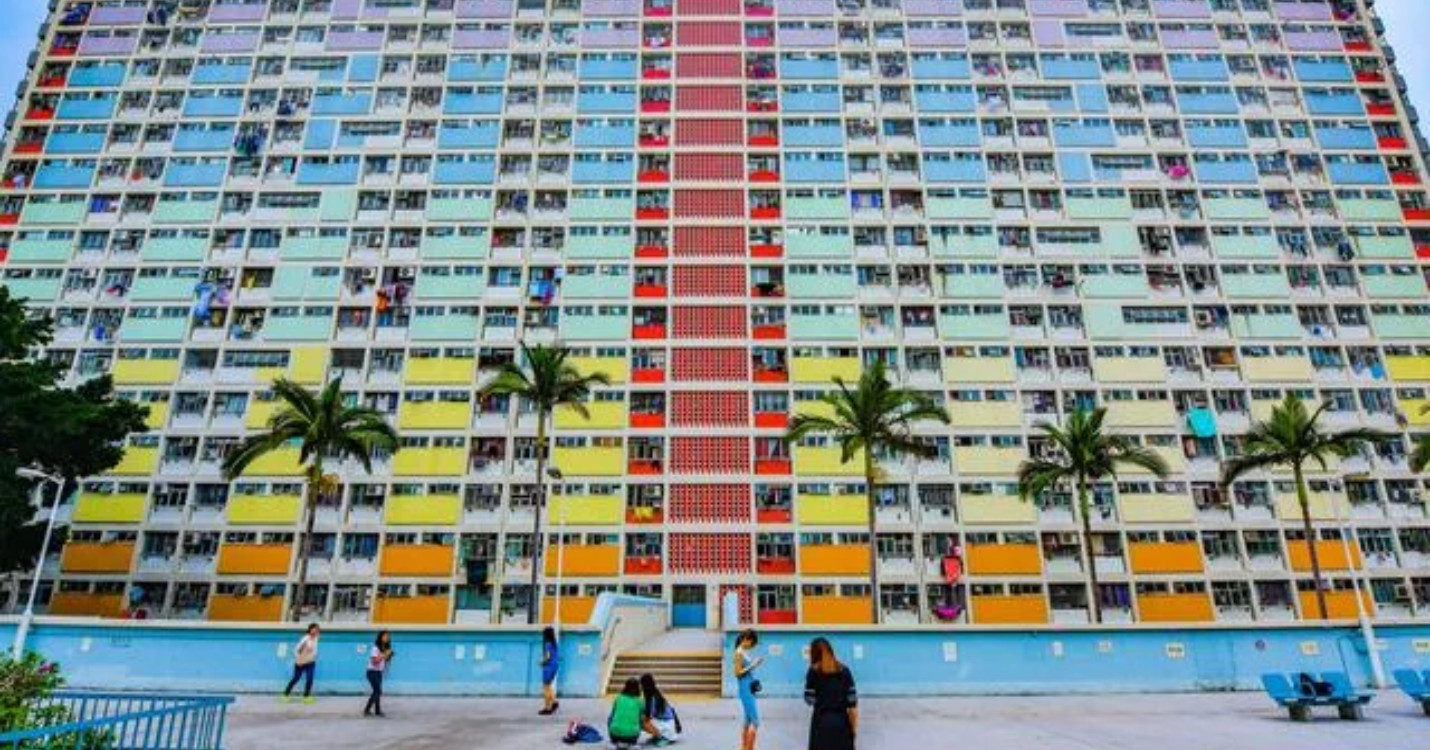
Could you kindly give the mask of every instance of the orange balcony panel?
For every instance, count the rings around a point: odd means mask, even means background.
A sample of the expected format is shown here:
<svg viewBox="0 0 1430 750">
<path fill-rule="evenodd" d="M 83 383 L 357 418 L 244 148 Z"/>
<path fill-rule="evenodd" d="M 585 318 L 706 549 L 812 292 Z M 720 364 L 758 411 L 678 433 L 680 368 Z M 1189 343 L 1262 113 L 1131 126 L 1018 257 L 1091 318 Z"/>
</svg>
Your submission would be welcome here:
<svg viewBox="0 0 1430 750">
<path fill-rule="evenodd" d="M 663 383 L 665 380 L 665 374 L 662 368 L 632 368 L 631 373 L 631 381 L 635 383 Z"/>
<path fill-rule="evenodd" d="M 1019 544 L 970 544 L 967 549 L 967 558 L 968 572 L 973 575 L 1039 575 L 1042 571 L 1042 554 L 1036 543 L 1021 543 Z"/>
<path fill-rule="evenodd" d="M 1421 180 L 1419 174 L 1414 172 L 1396 172 L 1391 174 L 1391 183 L 1398 185 L 1413 185 L 1420 184 Z"/>
<path fill-rule="evenodd" d="M 625 515 L 626 523 L 641 525 L 658 524 L 663 523 L 665 519 L 663 511 L 659 509 L 646 507 L 635 507 L 626 509 Z"/>
<path fill-rule="evenodd" d="M 47 611 L 49 615 L 65 616 L 104 617 L 117 618 L 123 614 L 123 596 L 119 594 L 80 592 L 55 592 L 50 599 Z"/>
<path fill-rule="evenodd" d="M 786 509 L 758 509 L 756 512 L 756 519 L 757 523 L 770 524 L 781 524 L 792 523 L 793 519 L 793 514 L 792 510 Z"/>
<path fill-rule="evenodd" d="M 638 173 L 637 177 L 637 181 L 641 183 L 664 183 L 669 182 L 670 178 L 669 173 L 663 170 L 646 170 Z"/>
<path fill-rule="evenodd" d="M 781 179 L 778 172 L 771 170 L 755 170 L 750 173 L 749 178 L 749 182 L 777 182 Z"/>
<path fill-rule="evenodd" d="M 1135 573 L 1186 573 L 1203 572 L 1204 566 L 1200 546 L 1195 542 L 1161 543 L 1133 542 L 1128 547 L 1131 570 Z"/>
<path fill-rule="evenodd" d="M 630 557 L 625 560 L 624 565 L 624 573 L 628 575 L 658 575 L 662 573 L 662 561 L 660 557 Z"/>
<path fill-rule="evenodd" d="M 640 459 L 631 459 L 628 463 L 628 473 L 639 475 L 657 475 L 662 473 L 662 462 L 658 460 Z"/>
<path fill-rule="evenodd" d="M 828 544 L 802 546 L 799 550 L 799 566 L 802 575 L 869 576 L 869 548 L 867 544 Z"/>
<path fill-rule="evenodd" d="M 560 601 L 561 622 L 567 624 L 584 624 L 588 622 L 595 606 L 596 600 L 595 596 L 563 596 Z M 550 596 L 543 596 L 541 610 L 541 621 L 546 624 L 552 623 L 556 609 L 555 598 Z"/>
<path fill-rule="evenodd" d="M 783 245 L 775 244 L 760 243 L 750 245 L 750 256 L 760 258 L 778 258 L 783 256 Z"/>
<path fill-rule="evenodd" d="M 663 258 L 668 255 L 668 250 L 666 247 L 657 245 L 642 245 L 635 248 L 635 257 L 644 259 Z"/>
<path fill-rule="evenodd" d="M 415 577 L 446 577 L 452 575 L 455 553 L 454 547 L 440 544 L 420 544 L 416 545 L 387 545 L 382 548 L 379 569 L 380 574 L 386 576 Z"/>
<path fill-rule="evenodd" d="M 634 325 L 632 329 L 632 338 L 640 340 L 666 339 L 666 327 L 661 324 L 647 324 L 645 325 Z"/>
<path fill-rule="evenodd" d="M 778 413 L 756 413 L 754 416 L 754 423 L 757 428 L 762 428 L 783 429 L 787 427 L 789 419 L 787 413 L 780 412 Z"/>
<path fill-rule="evenodd" d="M 136 545 L 132 542 L 69 542 L 63 549 L 60 563 L 61 571 L 68 573 L 126 573 L 130 570 Z"/>
<path fill-rule="evenodd" d="M 788 459 L 757 459 L 755 462 L 755 473 L 758 475 L 787 475 L 791 474 L 791 461 Z"/>
<path fill-rule="evenodd" d="M 270 596 L 215 594 L 210 597 L 207 618 L 211 621 L 240 622 L 277 622 L 283 619 L 284 596 Z"/>
<path fill-rule="evenodd" d="M 871 601 L 869 597 L 855 596 L 805 596 L 802 603 L 803 611 L 802 624 L 872 624 Z"/>
<path fill-rule="evenodd" d="M 756 325 L 752 327 L 752 337 L 757 340 L 780 340 L 786 338 L 786 327 L 782 324 L 771 324 L 769 325 Z"/>
<path fill-rule="evenodd" d="M 1359 617 L 1354 591 L 1326 591 L 1326 601 L 1328 617 L 1332 620 L 1353 620 Z M 1319 609 L 1315 593 L 1311 591 L 1297 591 L 1301 611 L 1303 620 L 1320 620 Z M 1375 612 L 1374 602 L 1368 591 L 1362 594 L 1362 601 L 1369 616 L 1374 616 Z"/>
<path fill-rule="evenodd" d="M 655 207 L 651 208 L 637 208 L 635 215 L 637 220 L 666 220 L 669 216 L 669 209 L 662 207 Z M 664 248 L 658 248 L 658 250 L 663 256 L 664 252 Z"/>
<path fill-rule="evenodd" d="M 1367 104 L 1366 109 L 1368 114 L 1374 116 L 1394 116 L 1396 112 L 1394 104 L 1387 103 L 1385 104 Z"/>
<path fill-rule="evenodd" d="M 635 297 L 640 298 L 664 298 L 668 295 L 667 287 L 663 285 L 647 284 L 639 284 L 634 287 L 633 292 Z"/>
<path fill-rule="evenodd" d="M 641 135 L 638 141 L 639 147 L 665 147 L 669 146 L 670 140 L 668 136 L 654 135 Z"/>
<path fill-rule="evenodd" d="M 975 624 L 1019 625 L 1046 624 L 1049 620 L 1049 612 L 1046 600 L 1042 595 L 973 595 L 970 600 L 970 621 Z"/>
<path fill-rule="evenodd" d="M 1408 145 L 1406 139 L 1397 137 L 1380 137 L 1378 140 L 1378 145 L 1380 149 L 1395 150 L 1401 150 L 1406 149 Z"/>
<path fill-rule="evenodd" d="M 771 609 L 761 609 L 757 615 L 757 623 L 764 625 L 791 625 L 798 623 L 798 615 L 796 610 Z"/>
<path fill-rule="evenodd" d="M 619 546 L 606 544 L 594 545 L 570 544 L 561 549 L 562 545 L 549 545 L 544 554 L 544 567 L 546 576 L 618 576 L 622 566 L 621 560 L 622 554 Z"/>
<path fill-rule="evenodd" d="M 1139 622 L 1158 623 L 1211 622 L 1215 620 L 1213 604 L 1207 593 L 1186 593 L 1182 594 L 1159 593 L 1138 595 Z"/>
<path fill-rule="evenodd" d="M 795 573 L 796 567 L 795 560 L 791 558 L 767 558 L 757 560 L 756 565 L 756 573 L 766 575 L 791 575 Z"/>
<path fill-rule="evenodd" d="M 643 113 L 663 113 L 670 112 L 671 106 L 670 101 L 644 101 L 640 103 L 640 111 Z"/>
<path fill-rule="evenodd" d="M 449 622 L 449 597 L 445 595 L 421 595 L 408 597 L 380 597 L 376 599 L 372 612 L 372 622 L 382 624 L 445 624 Z"/>
<path fill-rule="evenodd" d="M 220 547 L 216 568 L 219 574 L 283 575 L 288 572 L 292 556 L 292 546 L 288 544 L 226 543 Z"/>
<path fill-rule="evenodd" d="M 1333 541 L 1320 540 L 1316 544 L 1316 549 L 1322 570 L 1328 571 L 1349 569 L 1347 562 L 1346 549 L 1339 540 Z M 1288 561 L 1293 571 L 1306 572 L 1311 571 L 1310 552 L 1309 548 L 1303 541 L 1289 541 L 1287 545 Z M 1363 563 L 1356 545 L 1350 544 L 1350 559 L 1355 568 L 1359 569 Z"/>
<path fill-rule="evenodd" d="M 756 369 L 753 373 L 753 381 L 759 383 L 783 383 L 788 381 L 788 371 L 783 369 Z"/>
<path fill-rule="evenodd" d="M 665 419 L 664 414 L 657 413 L 655 414 L 631 414 L 629 422 L 631 428 L 640 428 L 644 429 L 665 427 Z"/>
<path fill-rule="evenodd" d="M 750 209 L 750 219 L 779 219 L 781 216 L 781 208 L 778 206 L 768 206 L 766 207 L 754 207 Z"/>
</svg>

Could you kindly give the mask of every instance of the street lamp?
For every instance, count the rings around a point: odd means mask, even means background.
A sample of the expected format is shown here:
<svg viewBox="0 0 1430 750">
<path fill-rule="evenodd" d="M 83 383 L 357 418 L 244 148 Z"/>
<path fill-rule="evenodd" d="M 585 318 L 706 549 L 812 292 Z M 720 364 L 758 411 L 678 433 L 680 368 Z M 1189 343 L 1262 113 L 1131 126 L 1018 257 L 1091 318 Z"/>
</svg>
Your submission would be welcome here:
<svg viewBox="0 0 1430 750">
<path fill-rule="evenodd" d="M 559 543 L 557 553 L 556 589 L 554 599 L 553 626 L 556 632 L 560 633 L 561 621 L 562 580 L 564 569 L 564 550 L 565 544 L 564 537 L 567 503 L 563 501 L 557 521 Z M 547 477 L 554 481 L 561 481 L 565 478 L 560 470 L 555 467 L 548 467 L 546 471 Z M 548 488 L 544 492 L 543 503 L 551 495 Z M 536 543 L 541 545 L 542 541 L 537 539 Z"/>
<path fill-rule="evenodd" d="M 16 471 L 18 476 L 40 482 L 36 487 L 36 495 L 42 504 L 44 482 L 54 483 L 56 489 L 54 502 L 50 509 L 44 534 L 25 608 L 22 614 L 16 633 L 12 651 L 14 659 L 18 660 L 23 657 L 25 644 L 34 616 L 34 606 L 41 579 L 43 564 L 48 552 L 49 543 L 62 498 L 64 479 L 35 469 L 21 468 Z"/>
</svg>

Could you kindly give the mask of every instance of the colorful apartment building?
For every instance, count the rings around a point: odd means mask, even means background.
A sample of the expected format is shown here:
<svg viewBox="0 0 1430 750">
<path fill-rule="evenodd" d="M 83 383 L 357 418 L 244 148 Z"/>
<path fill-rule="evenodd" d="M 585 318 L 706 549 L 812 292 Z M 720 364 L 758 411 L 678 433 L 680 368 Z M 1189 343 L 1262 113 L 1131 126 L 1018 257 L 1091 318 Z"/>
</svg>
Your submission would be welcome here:
<svg viewBox="0 0 1430 750">
<path fill-rule="evenodd" d="M 531 603 L 581 621 L 598 593 L 612 589 L 667 598 L 678 625 L 715 627 L 719 598 L 737 591 L 744 620 L 761 624 L 866 622 L 876 595 L 887 623 L 1002 624 L 1087 623 L 1090 593 L 1070 494 L 1020 502 L 1013 481 L 1019 460 L 1046 447 L 1034 425 L 1101 404 L 1114 428 L 1159 451 L 1174 469 L 1165 481 L 1130 473 L 1096 487 L 1092 539 L 1105 618 L 1114 622 L 1250 622 L 1315 618 L 1307 552 L 1314 542 L 1327 569 L 1333 617 L 1355 616 L 1357 582 L 1378 618 L 1430 616 L 1430 532 L 1425 485 L 1406 465 L 1412 438 L 1430 430 L 1430 198 L 1414 123 L 1368 0 L 59 0 L 46 26 L 8 133 L 0 198 L 0 281 L 57 322 L 49 355 L 78 380 L 109 372 L 124 395 L 149 405 L 151 432 L 131 439 L 124 462 L 67 501 L 68 539 L 46 565 L 43 601 L 56 614 L 276 621 L 295 595 L 319 618 L 372 623 L 523 623 Z M 350 464 L 318 511 L 308 589 L 295 592 L 302 486 L 291 455 L 272 455 L 231 484 L 218 471 L 222 455 L 275 410 L 268 384 L 280 374 L 314 387 L 339 376 L 354 398 L 390 414 L 404 445 L 369 474 Z M 869 538 L 861 470 L 825 441 L 782 442 L 788 419 L 873 362 L 949 407 L 950 427 L 920 427 L 936 458 L 880 462 L 877 540 Z M 1305 539 L 1289 474 L 1268 473 L 1222 488 L 1219 464 L 1287 392 L 1327 405 L 1326 426 L 1373 425 L 1389 438 L 1310 477 L 1317 538 Z M 535 422 L 529 409 L 477 391 L 520 342 L 560 343 L 610 379 L 581 415 L 557 413 L 544 538 L 533 540 Z M 545 544 L 543 590 L 528 587 L 535 543 Z M 877 544 L 881 590 L 870 591 L 868 545 Z"/>
</svg>

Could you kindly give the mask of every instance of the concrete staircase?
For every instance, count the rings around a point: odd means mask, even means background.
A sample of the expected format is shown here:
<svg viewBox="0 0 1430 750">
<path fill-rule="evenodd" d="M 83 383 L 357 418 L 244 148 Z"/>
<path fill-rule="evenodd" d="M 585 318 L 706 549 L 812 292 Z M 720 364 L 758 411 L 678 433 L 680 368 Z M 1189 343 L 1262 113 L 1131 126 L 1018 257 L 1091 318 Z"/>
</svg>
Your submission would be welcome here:
<svg viewBox="0 0 1430 750">
<path fill-rule="evenodd" d="M 649 673 L 655 677 L 662 691 L 672 696 L 719 697 L 721 688 L 722 666 L 721 640 L 719 634 L 700 631 L 672 631 L 660 637 L 617 655 L 606 687 L 607 695 L 619 692 L 627 679 Z"/>
</svg>

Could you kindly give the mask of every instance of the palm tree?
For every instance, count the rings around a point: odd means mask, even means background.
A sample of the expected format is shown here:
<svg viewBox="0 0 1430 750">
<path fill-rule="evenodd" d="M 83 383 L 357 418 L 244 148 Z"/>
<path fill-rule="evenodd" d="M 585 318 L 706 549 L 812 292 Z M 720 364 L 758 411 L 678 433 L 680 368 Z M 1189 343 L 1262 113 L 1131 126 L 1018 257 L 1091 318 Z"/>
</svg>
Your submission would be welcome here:
<svg viewBox="0 0 1430 750">
<path fill-rule="evenodd" d="M 856 386 L 852 388 L 840 377 L 833 378 L 840 391 L 824 394 L 820 400 L 832 410 L 832 415 L 796 415 L 788 427 L 785 442 L 793 443 L 813 434 L 827 435 L 840 445 L 842 463 L 848 463 L 862 452 L 867 506 L 866 513 L 869 541 L 872 623 L 879 624 L 881 617 L 878 582 L 878 562 L 876 536 L 875 482 L 877 477 L 876 455 L 931 457 L 937 455 L 936 447 L 915 438 L 910 431 L 914 423 L 926 420 L 947 424 L 949 419 L 946 411 L 920 392 L 893 387 L 887 377 L 884 362 L 876 361 L 873 367 L 863 372 Z"/>
<path fill-rule="evenodd" d="M 1414 449 L 1410 456 L 1410 467 L 1413 472 L 1420 473 L 1430 467 L 1430 434 L 1422 434 L 1416 439 Z M 1421 408 L 1421 414 L 1430 414 L 1430 404 Z"/>
<path fill-rule="evenodd" d="M 1106 478 L 1115 479 L 1120 467 L 1136 467 L 1161 478 L 1170 473 L 1167 464 L 1158 454 L 1125 436 L 1106 433 L 1103 428 L 1107 408 L 1100 407 L 1090 412 L 1080 408 L 1071 414 L 1062 426 L 1043 422 L 1036 426 L 1058 450 L 1052 455 L 1028 458 L 1018 467 L 1019 496 L 1025 501 L 1031 501 L 1061 483 L 1071 482 L 1076 490 L 1082 530 L 1083 555 L 1090 586 L 1090 610 L 1094 624 L 1102 621 L 1099 585 L 1092 542 L 1090 485 Z"/>
<path fill-rule="evenodd" d="M 1254 425 L 1246 435 L 1242 455 L 1229 459 L 1223 466 L 1222 481 L 1226 486 L 1251 472 L 1279 466 L 1291 468 L 1302 520 L 1312 571 L 1320 619 L 1329 619 L 1317 546 L 1315 542 L 1304 472 L 1306 465 L 1314 460 L 1325 471 L 1328 457 L 1344 458 L 1356 453 L 1364 443 L 1382 437 L 1377 431 L 1359 428 L 1333 433 L 1322 432 L 1317 421 L 1330 403 L 1323 404 L 1312 414 L 1298 396 L 1288 393 L 1284 400 L 1274 408 L 1269 419 Z"/>
<path fill-rule="evenodd" d="M 548 420 L 558 407 L 569 408 L 585 419 L 590 417 L 585 404 L 594 385 L 610 385 L 610 378 L 604 373 L 583 374 L 569 361 L 570 351 L 564 348 L 539 345 L 532 347 L 522 344 L 521 351 L 525 366 L 515 362 L 508 362 L 501 365 L 495 378 L 480 391 L 483 397 L 495 395 L 515 396 L 530 402 L 537 410 L 537 463 L 536 467 L 537 499 L 535 510 L 533 557 L 531 584 L 532 600 L 527 612 L 528 624 L 534 623 L 540 598 L 539 584 L 542 573 L 542 513 L 546 497 L 544 483 L 548 448 L 547 444 Z"/>
<path fill-rule="evenodd" d="M 282 404 L 268 420 L 266 431 L 248 437 L 224 458 L 223 468 L 226 478 L 231 481 L 241 475 L 252 461 L 297 442 L 306 480 L 303 531 L 296 589 L 290 608 L 290 619 L 298 621 L 306 581 L 318 500 L 324 489 L 324 462 L 326 458 L 358 460 L 366 472 L 371 473 L 372 454 L 376 451 L 395 452 L 398 448 L 398 435 L 382 414 L 372 408 L 346 405 L 341 394 L 341 378 L 331 381 L 317 394 L 288 379 L 278 378 L 273 381 L 273 389 Z"/>
</svg>

